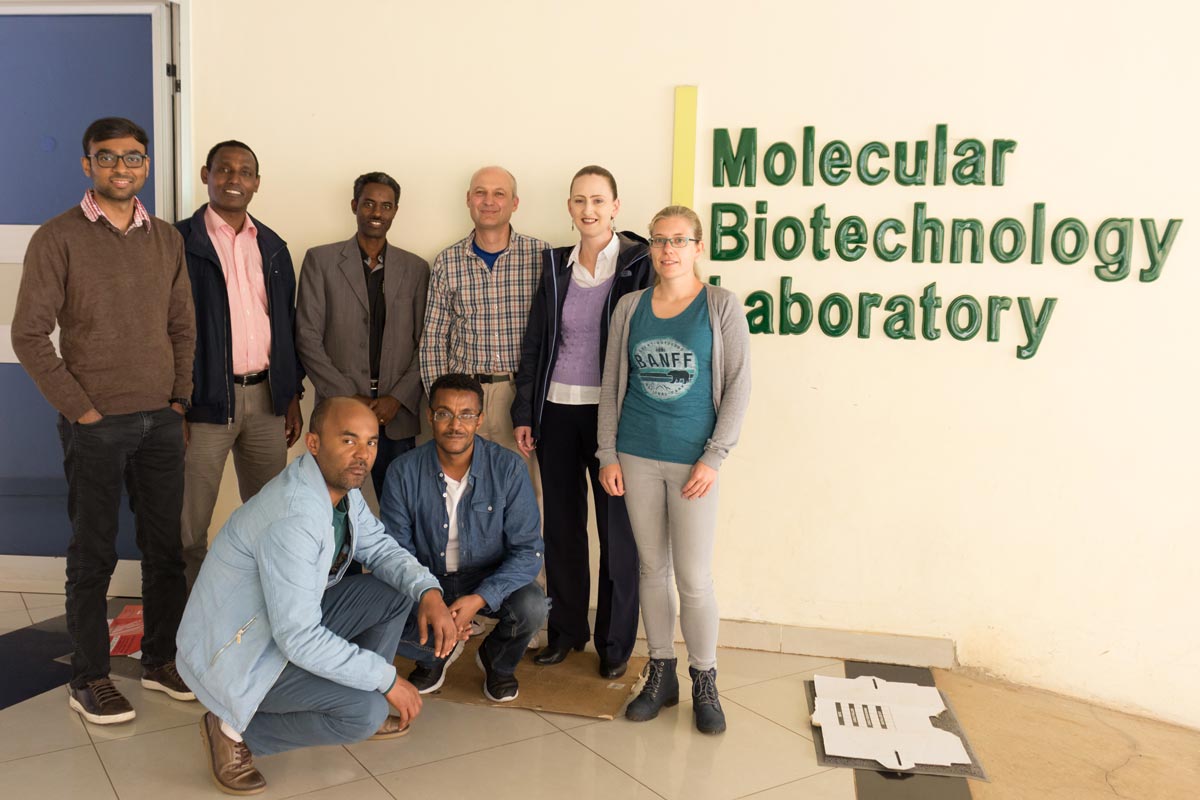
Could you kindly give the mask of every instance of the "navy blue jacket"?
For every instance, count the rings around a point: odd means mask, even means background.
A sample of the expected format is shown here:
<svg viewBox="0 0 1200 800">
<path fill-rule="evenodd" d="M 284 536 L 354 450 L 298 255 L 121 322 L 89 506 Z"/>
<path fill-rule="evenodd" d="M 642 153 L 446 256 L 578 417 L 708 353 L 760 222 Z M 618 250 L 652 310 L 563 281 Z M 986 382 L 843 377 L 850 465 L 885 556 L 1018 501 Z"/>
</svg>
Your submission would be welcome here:
<svg viewBox="0 0 1200 800">
<path fill-rule="evenodd" d="M 541 418 L 562 337 L 562 313 L 572 273 L 569 260 L 574 245 L 545 250 L 543 256 L 543 271 L 532 304 L 522 344 L 520 364 L 515 380 L 516 395 L 511 407 L 510 414 L 514 427 L 530 425 L 534 439 L 540 438 Z M 619 247 L 616 272 L 603 312 L 598 346 L 602 373 L 606 353 L 610 316 L 618 300 L 630 292 L 651 286 L 654 275 L 647 240 L 629 231 L 618 233 Z"/>
<path fill-rule="evenodd" d="M 544 564 L 540 514 L 525 462 L 516 453 L 476 435 L 466 488 L 457 507 L 459 571 L 484 570 L 491 572 L 475 590 L 494 613 L 514 591 L 534 582 Z M 381 519 L 387 531 L 398 543 L 436 576 L 446 574 L 445 553 L 449 535 L 445 477 L 437 453 L 436 442 L 432 440 L 398 457 L 388 468 L 380 501 Z"/>
<path fill-rule="evenodd" d="M 190 422 L 221 424 L 232 422 L 234 410 L 233 367 L 229 306 L 225 276 L 205 223 L 206 203 L 189 218 L 175 224 L 184 239 L 186 260 L 192 289 L 197 329 L 192 406 L 187 415 Z M 251 217 L 257 229 L 257 240 L 262 257 L 271 333 L 270 363 L 269 368 L 273 408 L 276 415 L 284 415 L 292 398 L 301 392 L 304 374 L 294 344 L 295 314 L 295 272 L 286 243 L 277 234 L 255 218 Z"/>
</svg>

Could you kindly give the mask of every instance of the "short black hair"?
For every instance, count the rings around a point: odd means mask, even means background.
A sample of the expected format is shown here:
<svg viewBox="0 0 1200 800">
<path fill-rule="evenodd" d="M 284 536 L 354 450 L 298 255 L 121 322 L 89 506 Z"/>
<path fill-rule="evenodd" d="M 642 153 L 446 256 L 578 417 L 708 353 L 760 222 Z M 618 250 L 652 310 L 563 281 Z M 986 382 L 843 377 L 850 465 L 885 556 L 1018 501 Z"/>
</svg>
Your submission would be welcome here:
<svg viewBox="0 0 1200 800">
<path fill-rule="evenodd" d="M 372 183 L 376 183 L 385 185 L 392 189 L 394 193 L 396 201 L 398 201 L 401 193 L 401 188 L 397 181 L 389 175 L 381 171 L 367 172 L 355 179 L 353 189 L 353 200 L 357 201 L 360 197 L 366 185 Z"/>
<path fill-rule="evenodd" d="M 436 379 L 430 388 L 429 395 L 431 409 L 434 405 L 434 400 L 440 390 L 457 391 L 470 391 L 475 393 L 479 400 L 481 411 L 484 403 L 484 395 L 482 386 L 475 376 L 461 373 L 448 373 Z"/>
<path fill-rule="evenodd" d="M 132 137 L 148 150 L 148 135 L 142 127 L 129 119 L 118 117 L 105 117 L 92 122 L 83 134 L 82 143 L 83 155 L 88 156 L 91 142 L 103 141 L 117 138 Z"/>
<path fill-rule="evenodd" d="M 255 174 L 257 178 L 260 173 L 260 169 L 259 160 L 256 154 L 249 145 L 237 140 L 225 140 L 214 145 L 208 152 L 205 165 L 207 169 L 211 170 L 213 161 L 218 151 L 225 147 L 234 147 L 243 149 L 249 152 L 254 159 L 255 165 Z"/>
</svg>

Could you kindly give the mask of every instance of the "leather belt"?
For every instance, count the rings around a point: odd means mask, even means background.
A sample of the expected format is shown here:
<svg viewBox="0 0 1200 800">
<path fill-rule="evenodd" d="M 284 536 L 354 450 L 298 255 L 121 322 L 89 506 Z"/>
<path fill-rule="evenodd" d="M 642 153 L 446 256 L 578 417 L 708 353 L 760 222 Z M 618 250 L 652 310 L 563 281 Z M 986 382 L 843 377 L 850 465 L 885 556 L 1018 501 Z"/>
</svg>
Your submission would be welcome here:
<svg viewBox="0 0 1200 800">
<path fill-rule="evenodd" d="M 369 393 L 372 398 L 378 398 L 379 394 L 379 383 L 378 379 L 371 379 L 369 383 Z"/>
<path fill-rule="evenodd" d="M 269 370 L 264 370 L 259 372 L 242 375 L 234 375 L 233 378 L 235 384 L 246 387 L 256 385 L 265 381 L 269 378 Z"/>
<path fill-rule="evenodd" d="M 514 380 L 512 373 L 495 373 L 493 374 L 476 374 L 475 378 L 482 384 L 502 383 Z"/>
</svg>

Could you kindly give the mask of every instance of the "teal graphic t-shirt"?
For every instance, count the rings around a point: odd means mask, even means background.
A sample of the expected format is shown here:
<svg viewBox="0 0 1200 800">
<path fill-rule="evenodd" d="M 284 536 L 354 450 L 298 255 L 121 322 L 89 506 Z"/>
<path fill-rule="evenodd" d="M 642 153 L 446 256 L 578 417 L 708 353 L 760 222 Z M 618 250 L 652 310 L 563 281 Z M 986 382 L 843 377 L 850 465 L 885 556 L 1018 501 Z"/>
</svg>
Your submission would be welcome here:
<svg viewBox="0 0 1200 800">
<path fill-rule="evenodd" d="M 643 293 L 631 319 L 628 342 L 629 376 L 618 429 L 617 451 L 639 457 L 682 464 L 695 464 L 715 426 L 716 416 L 712 396 L 712 333 L 705 287 L 682 313 L 670 319 L 660 319 L 653 313 L 650 290 Z"/>
</svg>

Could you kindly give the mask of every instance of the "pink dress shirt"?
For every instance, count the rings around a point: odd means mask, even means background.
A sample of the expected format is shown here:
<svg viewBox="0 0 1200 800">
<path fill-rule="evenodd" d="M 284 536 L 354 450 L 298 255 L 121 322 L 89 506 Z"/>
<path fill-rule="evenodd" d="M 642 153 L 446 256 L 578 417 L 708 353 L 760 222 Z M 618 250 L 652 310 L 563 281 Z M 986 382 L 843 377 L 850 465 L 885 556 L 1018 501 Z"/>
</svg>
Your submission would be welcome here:
<svg viewBox="0 0 1200 800">
<path fill-rule="evenodd" d="M 236 231 L 209 206 L 205 213 L 206 229 L 219 257 L 226 283 L 231 325 L 233 370 L 236 375 L 256 373 L 269 368 L 271 335 L 261 253 L 257 243 L 257 229 L 248 214 L 240 232 Z"/>
</svg>

